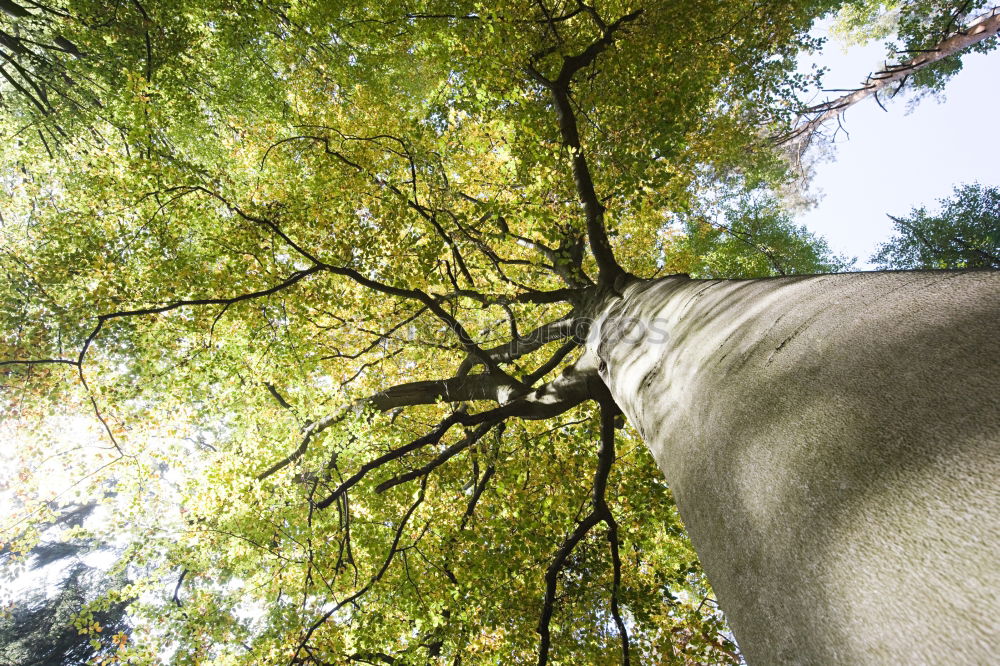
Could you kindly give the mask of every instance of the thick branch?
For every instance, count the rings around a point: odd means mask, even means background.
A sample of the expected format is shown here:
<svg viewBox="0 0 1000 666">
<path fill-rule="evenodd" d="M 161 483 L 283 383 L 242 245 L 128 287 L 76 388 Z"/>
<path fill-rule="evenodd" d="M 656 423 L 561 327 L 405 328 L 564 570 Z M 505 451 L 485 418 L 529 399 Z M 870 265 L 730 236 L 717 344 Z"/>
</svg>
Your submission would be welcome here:
<svg viewBox="0 0 1000 666">
<path fill-rule="evenodd" d="M 557 416 L 595 395 L 595 384 L 600 382 L 595 369 L 588 360 L 582 360 L 566 369 L 559 377 L 535 390 L 507 402 L 493 409 L 475 414 L 469 414 L 461 411 L 452 413 L 443 420 L 429 433 L 366 463 L 327 497 L 316 504 L 316 508 L 325 508 L 329 506 L 372 471 L 429 445 L 436 444 L 456 425 L 470 426 L 495 425 L 509 418 L 521 418 L 531 420 L 541 420 Z M 309 441 L 305 440 L 300 448 L 303 453 Z M 317 426 L 313 433 L 318 432 L 321 427 Z M 335 420 L 339 417 L 327 417 Z"/>
<path fill-rule="evenodd" d="M 553 614 L 559 575 L 562 571 L 569 556 L 578 544 L 585 538 L 592 528 L 601 522 L 605 522 L 609 529 L 608 536 L 612 551 L 613 581 L 611 604 L 612 615 L 620 632 L 622 643 L 623 664 L 629 665 L 629 653 L 627 632 L 618 607 L 618 590 L 620 583 L 620 559 L 618 551 L 617 526 L 605 497 L 609 475 L 615 461 L 615 418 L 620 413 L 613 401 L 606 394 L 601 401 L 601 436 L 597 467 L 592 485 L 592 511 L 576 525 L 573 531 L 556 553 L 545 574 L 546 591 L 537 631 L 540 636 L 538 659 L 539 666 L 547 664 L 551 641 L 549 625 Z"/>
<path fill-rule="evenodd" d="M 10 0 L 0 0 L 0 10 L 14 18 L 21 18 L 31 16 L 30 12 Z"/>
<path fill-rule="evenodd" d="M 846 109 L 893 84 L 902 84 L 906 78 L 922 68 L 954 55 L 978 43 L 995 36 L 1000 32 L 1000 7 L 993 7 L 991 10 L 978 17 L 963 29 L 952 34 L 940 42 L 936 46 L 921 53 L 911 60 L 896 65 L 887 65 L 882 69 L 869 75 L 862 87 L 840 97 L 809 108 L 803 113 L 803 117 L 813 116 L 802 121 L 787 135 L 778 139 L 778 143 L 784 143 L 801 137 L 807 140 L 822 124 L 843 114 Z"/>
<path fill-rule="evenodd" d="M 389 388 L 357 401 L 341 411 L 308 424 L 302 429 L 302 439 L 298 447 L 286 457 L 272 465 L 256 477 L 261 480 L 270 476 L 296 461 L 306 453 L 313 438 L 330 427 L 340 422 L 351 412 L 369 407 L 381 412 L 385 412 L 407 406 L 435 404 L 443 400 L 451 402 L 462 402 L 474 400 L 491 400 L 503 402 L 513 395 L 517 387 L 509 385 L 490 375 L 474 375 L 441 380 L 427 380 L 402 384 Z M 399 456 L 383 457 L 371 469 Z M 419 444 L 411 448 L 403 447 L 402 455 L 423 445 Z M 360 474 L 350 485 L 359 481 L 365 474 Z M 327 506 L 332 500 L 319 508 Z M 445 429 L 438 437 L 443 436 Z"/>
<path fill-rule="evenodd" d="M 318 504 L 319 509 L 327 507 L 351 487 L 360 481 L 370 471 L 430 444 L 437 443 L 452 426 L 459 424 L 470 426 L 490 422 L 495 424 L 511 417 L 538 420 L 554 417 L 579 404 L 593 395 L 593 382 L 598 381 L 595 369 L 587 362 L 579 361 L 554 380 L 534 390 L 527 389 L 523 384 L 507 383 L 501 378 L 489 375 L 476 375 L 440 380 L 430 380 L 397 385 L 356 402 L 350 407 L 309 424 L 303 430 L 303 438 L 297 449 L 259 474 L 258 479 L 266 478 L 302 457 L 315 436 L 344 419 L 350 411 L 370 406 L 379 411 L 387 411 L 401 407 L 436 403 L 443 399 L 456 402 L 475 400 L 493 400 L 502 404 L 497 408 L 474 415 L 458 412 L 448 417 L 433 431 L 364 465 L 361 470 L 342 484 L 333 494 Z"/>
<path fill-rule="evenodd" d="M 488 355 L 499 363 L 509 363 L 535 351 L 551 342 L 569 337 L 573 332 L 573 325 L 574 321 L 570 316 L 563 319 L 545 324 L 533 330 L 526 335 L 510 341 L 502 345 L 484 350 Z M 475 357 L 469 356 L 462 364 L 457 372 L 457 376 L 463 376 L 480 363 Z"/>
<path fill-rule="evenodd" d="M 478 374 L 457 377 L 441 380 L 429 380 L 406 383 L 383 390 L 366 399 L 365 403 L 370 405 L 380 412 L 407 406 L 434 404 L 441 401 L 450 402 L 461 402 L 477 400 L 490 400 L 503 403 L 516 393 L 522 394 L 526 391 L 517 384 L 510 383 L 491 375 Z"/>
<path fill-rule="evenodd" d="M 531 64 L 527 72 L 550 91 L 558 116 L 560 133 L 563 145 L 571 152 L 573 174 L 577 192 L 585 212 L 588 236 L 592 253 L 598 265 L 600 283 L 610 285 L 625 276 L 625 272 L 617 262 L 610 245 L 604 224 L 605 207 L 597 196 L 592 175 L 580 141 L 580 136 L 575 114 L 572 108 L 570 84 L 576 73 L 592 64 L 597 57 L 614 43 L 617 31 L 624 25 L 638 19 L 643 10 L 638 10 L 619 19 L 603 30 L 603 36 L 577 55 L 564 57 L 562 67 L 554 80 L 547 79 Z"/>
</svg>

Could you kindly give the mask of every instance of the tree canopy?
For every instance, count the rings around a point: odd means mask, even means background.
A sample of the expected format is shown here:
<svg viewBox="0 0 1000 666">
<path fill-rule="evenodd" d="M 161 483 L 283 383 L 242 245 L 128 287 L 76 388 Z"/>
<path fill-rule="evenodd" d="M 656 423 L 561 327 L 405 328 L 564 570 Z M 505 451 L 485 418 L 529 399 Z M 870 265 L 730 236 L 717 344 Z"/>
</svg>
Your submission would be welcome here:
<svg viewBox="0 0 1000 666">
<path fill-rule="evenodd" d="M 931 214 L 925 207 L 914 208 L 907 217 L 891 217 L 897 234 L 881 246 L 871 261 L 886 269 L 923 269 L 1000 268 L 1000 189 L 976 184 L 955 187 L 953 196 L 939 201 L 940 211 Z"/>
<path fill-rule="evenodd" d="M 826 0 L 747 4 L 689 2 L 291 2 L 0 0 L 1 185 L 0 270 L 0 435 L 10 441 L 3 490 L 15 509 L 1 529 L 8 574 L 31 566 L 32 550 L 66 504 L 99 501 L 99 519 L 64 528 L 61 539 L 114 544 L 123 554 L 106 576 L 116 584 L 84 599 L 74 621 L 100 658 L 133 663 L 606 663 L 739 663 L 739 657 L 661 476 L 638 435 L 620 423 L 609 396 L 576 366 L 594 304 L 628 280 L 680 272 L 709 277 L 749 277 L 842 270 L 846 264 L 783 213 L 779 194 L 794 176 L 781 143 L 817 113 L 801 103 L 814 80 L 795 71 L 797 54 L 818 44 L 809 27 L 845 3 Z M 945 40 L 978 14 L 969 4 L 903 3 L 930 22 L 926 39 Z M 128 632 L 106 631 L 100 620 L 125 603 Z"/>
</svg>

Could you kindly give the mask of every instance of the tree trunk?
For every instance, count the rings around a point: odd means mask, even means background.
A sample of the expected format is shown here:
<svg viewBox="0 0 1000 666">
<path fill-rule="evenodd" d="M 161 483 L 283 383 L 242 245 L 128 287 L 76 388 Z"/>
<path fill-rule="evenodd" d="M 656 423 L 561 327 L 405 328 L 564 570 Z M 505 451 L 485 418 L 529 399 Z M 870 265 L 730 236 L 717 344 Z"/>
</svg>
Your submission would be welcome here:
<svg viewBox="0 0 1000 666">
<path fill-rule="evenodd" d="M 1000 271 L 863 273 L 737 281 L 706 281 L 672 278 L 630 285 L 595 326 L 589 347 L 599 355 L 601 373 L 616 401 L 648 444 L 673 491 L 682 517 L 748 663 L 855 664 L 992 663 L 1000 649 L 1000 564 L 997 553 L 1000 542 Z"/>
</svg>

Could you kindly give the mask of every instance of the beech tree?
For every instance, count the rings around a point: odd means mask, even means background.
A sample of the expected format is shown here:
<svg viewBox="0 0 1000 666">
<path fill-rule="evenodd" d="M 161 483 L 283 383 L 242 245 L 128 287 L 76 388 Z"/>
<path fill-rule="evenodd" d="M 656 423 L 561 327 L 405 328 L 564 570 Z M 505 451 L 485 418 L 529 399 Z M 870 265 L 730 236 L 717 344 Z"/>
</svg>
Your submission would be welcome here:
<svg viewBox="0 0 1000 666">
<path fill-rule="evenodd" d="M 995 649 L 996 497 L 998 275 L 994 272 L 826 274 L 848 266 L 781 211 L 781 191 L 793 178 L 788 149 L 863 94 L 811 107 L 801 103 L 814 81 L 795 70 L 814 20 L 842 8 L 879 13 L 873 4 L 814 0 L 734 6 L 699 0 L 680 3 L 480 2 L 16 2 L 2 0 L 3 107 L 0 392 L 12 514 L 2 529 L 14 574 L 62 504 L 100 501 L 99 517 L 72 528 L 66 538 L 100 540 L 123 550 L 108 591 L 82 605 L 73 625 L 91 640 L 96 660 L 136 663 L 740 663 L 720 606 L 751 663 L 985 660 Z M 921 54 L 899 53 L 908 73 L 954 62 L 964 48 L 991 48 L 996 16 L 968 3 L 902 3 L 901 39 L 922 34 Z M 129 627 L 109 636 L 99 619 L 126 604 Z"/>
</svg>

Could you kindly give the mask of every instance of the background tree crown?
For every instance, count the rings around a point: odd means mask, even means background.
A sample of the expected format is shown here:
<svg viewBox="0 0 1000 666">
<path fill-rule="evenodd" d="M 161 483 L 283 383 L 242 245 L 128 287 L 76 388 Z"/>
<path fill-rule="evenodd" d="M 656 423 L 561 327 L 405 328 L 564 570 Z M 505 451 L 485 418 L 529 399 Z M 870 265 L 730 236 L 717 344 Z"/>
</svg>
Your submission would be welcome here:
<svg viewBox="0 0 1000 666">
<path fill-rule="evenodd" d="M 1000 189 L 975 184 L 955 187 L 953 197 L 939 201 L 940 209 L 936 214 L 929 213 L 925 207 L 914 208 L 907 217 L 890 216 L 898 234 L 881 246 L 871 260 L 884 269 L 935 269 L 1000 268 Z"/>
</svg>

